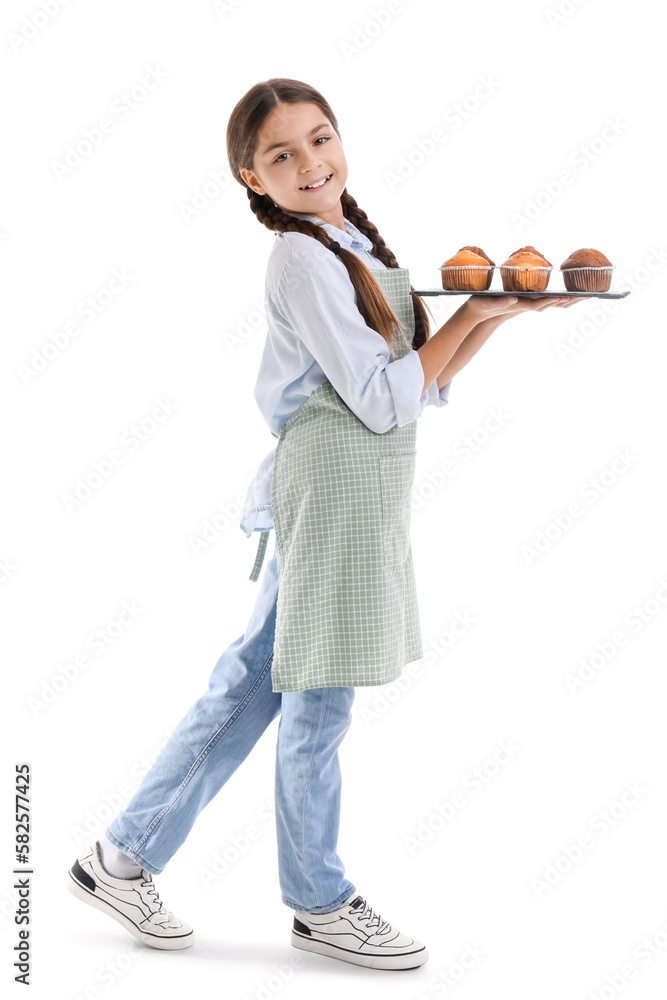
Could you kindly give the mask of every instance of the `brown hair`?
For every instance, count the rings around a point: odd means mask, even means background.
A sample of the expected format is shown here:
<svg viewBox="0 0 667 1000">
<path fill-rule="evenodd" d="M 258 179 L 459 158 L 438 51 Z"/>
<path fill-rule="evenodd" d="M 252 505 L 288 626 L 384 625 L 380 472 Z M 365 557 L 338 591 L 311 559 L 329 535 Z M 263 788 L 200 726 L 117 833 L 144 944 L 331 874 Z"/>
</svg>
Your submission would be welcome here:
<svg viewBox="0 0 667 1000">
<path fill-rule="evenodd" d="M 340 138 L 337 120 L 330 106 L 317 90 L 303 82 L 287 78 L 272 78 L 254 85 L 235 106 L 229 119 L 226 137 L 228 158 L 231 171 L 236 180 L 246 188 L 251 209 L 261 223 L 274 233 L 300 232 L 313 237 L 326 247 L 333 241 L 322 226 L 289 214 L 274 204 L 269 195 L 259 195 L 248 186 L 240 174 L 240 167 L 252 170 L 260 130 L 266 118 L 279 103 L 314 103 L 329 121 Z M 384 337 L 390 347 L 394 346 L 397 329 L 407 339 L 402 327 L 367 266 L 351 251 L 341 247 L 338 256 L 346 268 L 356 293 L 358 308 L 365 322 Z M 341 196 L 342 214 L 374 244 L 371 253 L 390 269 L 400 266 L 375 226 L 345 188 Z M 429 324 L 426 308 L 420 297 L 412 296 L 415 321 L 415 333 L 410 346 L 416 349 L 422 346 L 429 337 Z"/>
</svg>

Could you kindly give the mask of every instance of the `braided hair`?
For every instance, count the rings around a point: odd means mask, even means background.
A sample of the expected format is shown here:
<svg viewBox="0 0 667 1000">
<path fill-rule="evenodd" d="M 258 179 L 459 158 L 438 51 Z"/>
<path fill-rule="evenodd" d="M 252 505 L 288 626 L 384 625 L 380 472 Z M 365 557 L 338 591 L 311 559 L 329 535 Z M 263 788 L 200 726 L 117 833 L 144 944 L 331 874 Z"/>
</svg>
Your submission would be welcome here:
<svg viewBox="0 0 667 1000">
<path fill-rule="evenodd" d="M 304 82 L 286 78 L 271 78 L 252 87 L 234 107 L 227 128 L 227 153 L 231 171 L 236 180 L 245 187 L 251 210 L 262 224 L 274 233 L 297 232 L 309 235 L 328 248 L 334 242 L 323 227 L 306 219 L 297 218 L 276 205 L 268 195 L 261 195 L 251 189 L 240 174 L 241 168 L 252 169 L 260 130 L 264 121 L 278 103 L 295 103 L 308 102 L 317 105 L 329 121 L 340 138 L 337 121 L 329 105 L 319 92 Z M 407 342 L 406 332 L 389 305 L 377 282 L 364 262 L 351 251 L 336 244 L 332 248 L 346 268 L 356 293 L 357 305 L 366 324 L 382 335 L 392 350 L 399 335 Z M 341 196 L 342 214 L 374 244 L 371 253 L 389 269 L 400 266 L 376 227 L 345 187 Z M 425 305 L 418 296 L 412 296 L 415 322 L 415 333 L 409 346 L 417 350 L 429 338 L 429 323 Z"/>
</svg>

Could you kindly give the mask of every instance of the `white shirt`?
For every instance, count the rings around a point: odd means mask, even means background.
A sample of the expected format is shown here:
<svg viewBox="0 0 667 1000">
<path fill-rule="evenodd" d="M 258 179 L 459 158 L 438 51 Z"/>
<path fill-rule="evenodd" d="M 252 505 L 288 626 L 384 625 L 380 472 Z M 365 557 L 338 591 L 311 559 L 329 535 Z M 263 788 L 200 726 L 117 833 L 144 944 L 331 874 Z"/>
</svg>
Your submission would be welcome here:
<svg viewBox="0 0 667 1000">
<path fill-rule="evenodd" d="M 356 304 L 356 294 L 346 268 L 334 253 L 305 233 L 278 233 L 268 261 L 265 288 L 265 300 L 268 331 L 254 391 L 255 399 L 273 435 L 278 438 L 282 424 L 307 400 L 314 389 L 328 379 L 349 408 L 373 431 L 380 434 L 418 418 L 426 405 L 444 406 L 448 401 L 451 379 L 440 391 L 435 380 L 423 392 L 424 373 L 417 351 L 412 349 L 401 358 L 391 361 L 386 339 L 366 324 Z M 246 533 L 274 528 L 271 505 L 271 486 L 276 444 L 263 460 L 248 489 L 239 526 Z M 386 268 L 382 262 L 370 253 L 374 244 L 346 218 L 345 232 L 307 213 L 287 213 L 320 224 L 339 245 L 355 253 L 370 268 Z"/>
</svg>

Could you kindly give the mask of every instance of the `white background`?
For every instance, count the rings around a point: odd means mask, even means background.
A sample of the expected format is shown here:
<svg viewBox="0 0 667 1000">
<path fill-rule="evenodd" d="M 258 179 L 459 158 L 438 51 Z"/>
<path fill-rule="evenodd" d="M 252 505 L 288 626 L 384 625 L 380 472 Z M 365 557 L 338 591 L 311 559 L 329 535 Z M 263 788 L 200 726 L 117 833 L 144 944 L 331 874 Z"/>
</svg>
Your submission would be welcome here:
<svg viewBox="0 0 667 1000">
<path fill-rule="evenodd" d="M 18 761 L 32 766 L 32 997 L 187 996 L 214 989 L 231 998 L 340 996 L 419 998 L 658 998 L 667 984 L 667 896 L 664 688 L 666 603 L 663 293 L 667 242 L 663 196 L 663 54 L 651 4 L 593 0 L 542 3 L 351 2 L 71 2 L 45 17 L 38 2 L 7 1 L 2 9 L 2 193 L 0 256 L 3 291 L 2 609 L 5 689 L 3 839 L 0 897 L 3 978 L 14 977 L 12 772 Z M 225 130 L 233 106 L 254 83 L 276 75 L 301 79 L 321 90 L 337 116 L 349 167 L 348 187 L 420 289 L 439 286 L 439 264 L 464 244 L 480 245 L 499 263 L 521 244 L 532 243 L 556 265 L 579 246 L 600 248 L 615 264 L 613 287 L 634 290 L 606 313 L 601 299 L 508 320 L 453 382 L 448 407 L 429 407 L 420 421 L 412 537 L 426 656 L 404 673 L 405 684 L 357 690 L 353 724 L 340 749 L 343 795 L 339 851 L 351 880 L 381 914 L 429 947 L 429 963 L 403 975 L 367 970 L 290 948 L 291 911 L 280 900 L 274 825 L 256 819 L 273 794 L 276 721 L 207 809 L 156 883 L 168 907 L 195 927 L 196 946 L 174 955 L 137 946 L 123 928 L 74 899 L 63 888 L 68 865 L 138 788 L 139 775 L 206 684 L 221 651 L 244 630 L 259 587 L 248 579 L 258 544 L 239 529 L 240 504 L 256 467 L 274 442 L 252 396 L 264 340 L 263 279 L 274 236 L 258 224 L 226 161 Z M 175 409 L 88 498 L 69 512 L 63 499 L 163 398 Z M 258 821 L 262 835 L 207 888 L 199 873 Z M 111 116 L 115 129 L 60 178 L 55 166 L 102 118 Z M 99 656 L 86 643 L 95 629 L 112 627 L 125 601 L 143 610 Z M 88 296 L 103 298 L 115 268 L 132 279 L 88 324 L 77 310 Z M 165 76 L 124 119 L 110 109 L 153 69 Z M 597 653 L 589 679 L 573 694 L 565 680 Z M 461 299 L 427 299 L 440 326 Z M 218 535 L 197 554 L 191 543 L 217 515 Z M 65 683 L 62 667 L 87 650 L 90 664 Z M 466 801 L 446 823 L 437 813 L 459 791 Z M 55 350 L 46 346 L 74 320 L 80 332 Z M 575 864 L 563 853 L 587 834 L 589 847 Z M 501 740 L 517 747 L 508 763 L 492 764 Z M 450 630 L 457 613 L 474 621 L 457 637 Z M 471 947 L 480 957 L 464 971 L 458 960 Z M 468 775 L 483 767 L 484 784 L 474 792 Z M 581 514 L 568 525 L 563 514 L 575 502 Z M 390 183 L 401 163 L 411 165 L 398 185 Z M 47 364 L 25 374 L 46 347 Z M 641 790 L 621 805 L 627 783 Z M 427 146 L 437 127 L 447 136 Z"/>
</svg>

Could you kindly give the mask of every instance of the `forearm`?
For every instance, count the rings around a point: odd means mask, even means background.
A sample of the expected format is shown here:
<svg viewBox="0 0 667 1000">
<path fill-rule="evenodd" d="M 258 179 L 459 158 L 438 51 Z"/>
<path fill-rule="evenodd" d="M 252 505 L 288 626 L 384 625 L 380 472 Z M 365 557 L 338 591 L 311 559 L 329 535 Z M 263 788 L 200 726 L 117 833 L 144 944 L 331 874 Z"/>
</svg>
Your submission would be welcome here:
<svg viewBox="0 0 667 1000">
<path fill-rule="evenodd" d="M 439 376 L 444 367 L 450 363 L 462 343 L 478 323 L 473 312 L 466 301 L 417 351 L 424 373 L 424 385 L 423 392 Z"/>
<path fill-rule="evenodd" d="M 487 340 L 495 329 L 504 322 L 505 316 L 495 316 L 478 323 L 461 343 L 447 364 L 442 369 L 437 377 L 437 383 L 439 390 L 448 382 L 465 366 Z"/>
</svg>

